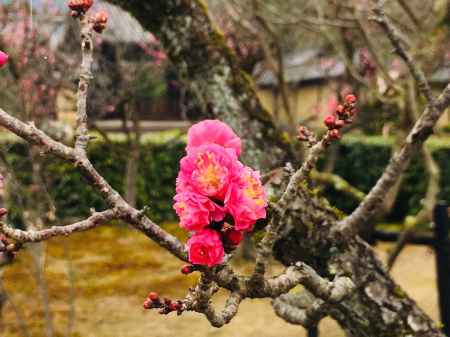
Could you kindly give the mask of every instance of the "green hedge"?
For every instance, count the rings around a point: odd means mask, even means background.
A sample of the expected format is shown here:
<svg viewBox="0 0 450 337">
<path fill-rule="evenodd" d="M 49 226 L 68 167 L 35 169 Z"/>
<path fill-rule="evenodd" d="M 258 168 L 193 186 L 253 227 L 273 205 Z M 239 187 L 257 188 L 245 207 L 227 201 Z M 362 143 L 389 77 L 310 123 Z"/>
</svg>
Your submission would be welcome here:
<svg viewBox="0 0 450 337">
<path fill-rule="evenodd" d="M 138 182 L 138 207 L 150 206 L 149 215 L 157 222 L 175 221 L 176 217 L 172 209 L 172 201 L 179 160 L 184 154 L 185 145 L 181 140 L 164 144 L 147 143 L 143 145 Z M 335 172 L 363 191 L 368 192 L 382 172 L 390 156 L 390 143 L 377 137 L 347 137 L 339 146 Z M 83 179 L 75 169 L 55 158 L 45 159 L 45 175 L 50 184 L 48 189 L 56 201 L 60 217 L 87 215 L 91 207 L 101 209 L 105 206 L 102 200 L 91 188 L 79 182 Z M 123 184 L 127 151 L 124 142 L 116 142 L 113 148 L 107 144 L 97 142 L 90 145 L 89 154 L 95 166 L 118 191 L 123 192 Z M 401 220 L 405 215 L 418 210 L 427 185 L 427 181 L 422 164 L 416 157 L 407 172 L 394 209 L 387 220 L 392 221 Z M 435 140 L 429 143 L 433 153 L 441 168 L 441 198 L 450 201 L 450 143 Z M 30 184 L 30 164 L 27 158 L 27 146 L 22 143 L 3 144 L 3 151 L 13 164 L 18 178 L 25 184 Z M 351 211 L 356 205 L 355 201 L 330 189 L 324 191 L 332 204 L 347 212 Z M 15 204 L 15 211 L 22 211 Z"/>
<path fill-rule="evenodd" d="M 149 206 L 149 214 L 156 222 L 175 221 L 175 214 L 172 210 L 172 200 L 175 189 L 175 179 L 177 175 L 179 159 L 183 156 L 185 144 L 181 142 L 173 142 L 166 144 L 142 144 L 142 153 L 138 179 L 138 207 Z M 105 205 L 101 197 L 89 186 L 80 182 L 83 178 L 71 165 L 54 158 L 45 159 L 44 170 L 49 192 L 55 200 L 59 217 L 70 217 L 90 214 L 89 210 L 93 207 L 98 210 L 103 209 Z M 89 145 L 89 155 L 94 165 L 113 187 L 123 194 L 127 149 L 125 144 L 121 142 L 115 143 L 113 147 L 104 143 L 97 142 Z M 31 180 L 30 174 L 31 166 L 27 156 L 27 146 L 21 142 L 7 145 L 3 145 L 3 150 L 7 157 L 13 165 L 18 179 L 25 184 L 29 184 Z M 15 205 L 9 205 L 11 214 L 22 211 Z"/>
<path fill-rule="evenodd" d="M 368 192 L 382 173 L 389 160 L 391 153 L 392 140 L 387 141 L 380 137 L 346 137 L 339 146 L 335 169 L 335 173 L 339 175 L 364 192 Z M 416 155 L 405 174 L 404 179 L 392 212 L 388 215 L 386 220 L 394 222 L 401 221 L 406 215 L 417 213 L 421 206 L 421 201 L 426 191 L 428 180 L 420 156 Z M 430 149 L 441 170 L 441 189 L 439 198 L 450 202 L 450 148 L 449 138 L 436 138 L 428 140 L 427 145 Z M 356 207 L 357 203 L 352 200 L 327 188 L 325 192 L 331 203 L 335 205 L 344 211 L 349 212 Z"/>
</svg>

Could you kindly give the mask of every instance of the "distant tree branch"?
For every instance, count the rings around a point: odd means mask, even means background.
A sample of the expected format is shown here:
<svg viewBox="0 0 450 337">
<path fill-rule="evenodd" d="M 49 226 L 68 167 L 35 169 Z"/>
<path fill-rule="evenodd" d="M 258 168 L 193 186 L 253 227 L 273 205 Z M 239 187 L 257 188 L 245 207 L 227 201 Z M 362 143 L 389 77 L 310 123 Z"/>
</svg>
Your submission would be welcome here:
<svg viewBox="0 0 450 337">
<path fill-rule="evenodd" d="M 85 220 L 68 225 L 51 227 L 41 230 L 26 230 L 26 231 L 13 228 L 4 223 L 0 222 L 0 233 L 2 233 L 9 238 L 13 239 L 18 243 L 34 243 L 44 241 L 57 236 L 67 236 L 73 233 L 89 230 L 106 223 L 114 219 L 116 215 L 114 210 L 107 210 L 99 213 L 95 213 Z"/>
</svg>

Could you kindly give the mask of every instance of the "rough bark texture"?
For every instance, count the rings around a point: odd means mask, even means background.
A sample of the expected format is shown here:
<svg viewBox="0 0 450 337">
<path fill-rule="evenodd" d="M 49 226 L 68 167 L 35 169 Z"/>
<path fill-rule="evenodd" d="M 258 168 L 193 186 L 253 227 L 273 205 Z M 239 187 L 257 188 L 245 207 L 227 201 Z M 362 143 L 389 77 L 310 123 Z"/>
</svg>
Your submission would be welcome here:
<svg viewBox="0 0 450 337">
<path fill-rule="evenodd" d="M 348 275 L 357 286 L 356 290 L 352 294 L 337 305 L 329 306 L 328 315 L 336 319 L 349 336 L 443 336 L 434 323 L 416 304 L 390 277 L 382 264 L 377 258 L 370 246 L 358 237 L 350 240 L 337 240 L 330 235 L 330 224 L 335 223 L 340 216 L 339 212 L 328 206 L 326 201 L 315 196 L 306 187 L 299 187 L 298 197 L 294 204 L 295 211 L 289 215 L 290 222 L 289 229 L 283 239 L 278 241 L 275 250 L 277 258 L 287 265 L 302 260 L 314 267 L 322 276 L 332 279 L 337 276 Z"/>
<path fill-rule="evenodd" d="M 206 9 L 200 0 L 156 0 L 150 1 L 126 0 L 109 0 L 132 13 L 144 27 L 156 33 L 161 40 L 171 60 L 177 67 L 188 88 L 197 95 L 199 106 L 215 117 L 224 120 L 246 140 L 244 153 L 248 154 L 245 161 L 254 167 L 267 171 L 271 168 L 282 166 L 285 158 L 293 158 L 289 154 L 289 146 L 276 131 L 268 115 L 262 108 L 256 97 L 252 83 L 248 76 L 236 67 L 235 57 L 226 47 L 223 36 L 213 26 L 208 17 Z M 395 284 L 379 262 L 371 248 L 358 238 L 341 239 L 330 228 L 343 217 L 325 201 L 317 197 L 305 185 L 299 184 L 297 199 L 290 204 L 288 213 L 285 217 L 286 226 L 283 237 L 275 246 L 276 257 L 286 265 L 302 261 L 314 267 L 321 276 L 331 280 L 337 277 L 350 276 L 357 288 L 349 297 L 331 306 L 328 314 L 338 321 L 349 336 L 395 337 L 400 336 L 443 336 L 431 320 L 400 287 Z M 425 138 L 432 130 L 432 120 L 429 128 L 419 134 L 412 133 L 412 139 Z M 407 152 L 415 150 L 412 146 Z"/>
</svg>

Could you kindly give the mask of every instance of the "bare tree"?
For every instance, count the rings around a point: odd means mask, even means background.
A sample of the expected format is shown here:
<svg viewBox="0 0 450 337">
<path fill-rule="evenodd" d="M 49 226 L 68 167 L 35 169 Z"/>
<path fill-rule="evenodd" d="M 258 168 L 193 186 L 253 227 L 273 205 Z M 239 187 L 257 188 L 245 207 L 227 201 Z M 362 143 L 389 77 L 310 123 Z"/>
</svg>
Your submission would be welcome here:
<svg viewBox="0 0 450 337">
<path fill-rule="evenodd" d="M 328 315 L 335 319 L 349 336 L 444 336 L 437 326 L 391 278 L 369 246 L 358 237 L 359 228 L 380 209 L 384 196 L 407 167 L 413 155 L 419 151 L 443 112 L 450 104 L 450 84 L 437 98 L 433 95 L 424 74 L 414 61 L 402 42 L 398 30 L 384 11 L 384 1 L 379 1 L 374 6 L 371 13 L 398 54 L 408 67 L 421 93 L 427 100 L 426 107 L 397 152 L 395 152 L 381 177 L 352 214 L 343 216 L 308 188 L 309 177 L 319 158 L 326 150 L 330 141 L 336 134 L 330 131 L 319 141 L 303 128 L 300 136 L 309 142 L 311 147 L 303 163 L 296 169 L 287 168 L 284 172 L 286 182 L 271 207 L 271 215 L 264 230 L 264 235 L 258 246 L 254 271 L 250 276 L 238 275 L 227 262 L 212 268 L 194 266 L 201 274 L 200 281 L 183 300 L 161 302 L 156 294 L 150 294 L 149 306 L 160 308 L 162 313 L 192 311 L 202 313 L 214 327 L 219 327 L 229 322 L 237 313 L 241 302 L 248 298 L 272 298 L 275 312 L 286 321 L 305 326 L 315 325 L 320 319 Z M 202 1 L 196 0 L 170 0 L 146 2 L 135 0 L 111 0 L 134 14 L 144 27 L 158 32 L 170 58 L 179 69 L 186 85 L 196 93 L 199 106 L 208 114 L 224 120 L 245 140 L 246 147 L 243 156 L 246 163 L 262 170 L 268 170 L 285 165 L 286 159 L 293 158 L 290 147 L 276 131 L 270 117 L 261 106 L 247 77 L 235 64 L 235 58 L 226 46 L 219 32 L 213 27 Z M 183 261 L 188 261 L 184 244 L 151 221 L 144 212 L 133 208 L 94 168 L 85 152 L 89 140 L 86 105 L 93 55 L 93 30 L 103 27 L 104 17 L 89 18 L 83 10 L 74 14 L 80 18 L 82 29 L 82 61 L 78 95 L 78 124 L 74 146 L 67 146 L 52 138 L 32 123 L 23 122 L 0 109 L 0 125 L 44 151 L 72 164 L 85 176 L 86 180 L 106 201 L 108 209 L 94 212 L 87 218 L 72 224 L 38 230 L 17 230 L 4 223 L 0 224 L 0 231 L 16 243 L 36 243 L 58 236 L 91 229 L 117 218 L 131 225 Z M 223 310 L 217 311 L 209 301 L 219 288 L 227 289 L 230 294 Z M 266 276 L 266 269 L 272 254 L 287 266 L 278 276 Z M 304 285 L 305 291 L 297 295 L 288 292 L 298 285 Z M 6 249 L 17 249 L 14 243 Z M 87 1 L 73 1 L 82 4 Z"/>
</svg>

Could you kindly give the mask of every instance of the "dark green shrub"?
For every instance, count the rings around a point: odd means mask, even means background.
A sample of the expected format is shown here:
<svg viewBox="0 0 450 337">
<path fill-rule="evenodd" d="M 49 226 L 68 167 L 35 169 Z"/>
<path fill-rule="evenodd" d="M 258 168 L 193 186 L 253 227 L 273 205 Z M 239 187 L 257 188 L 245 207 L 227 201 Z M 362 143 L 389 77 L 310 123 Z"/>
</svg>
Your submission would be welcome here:
<svg viewBox="0 0 450 337">
<path fill-rule="evenodd" d="M 175 180 L 178 171 L 180 158 L 184 155 L 185 144 L 180 141 L 163 144 L 147 143 L 142 145 L 141 158 L 138 180 L 138 207 L 149 206 L 149 214 L 155 222 L 177 221 L 172 208 L 172 200 L 175 190 Z M 381 174 L 389 159 L 391 151 L 390 142 L 377 137 L 356 137 L 348 136 L 339 145 L 339 153 L 335 168 L 336 173 L 364 192 L 368 192 Z M 49 183 L 48 190 L 56 201 L 59 217 L 87 216 L 91 207 L 100 210 L 106 206 L 100 196 L 89 186 L 81 182 L 83 177 L 70 165 L 54 158 L 46 158 L 45 163 L 45 177 Z M 89 155 L 98 171 L 109 181 L 112 186 L 122 193 L 125 173 L 127 150 L 126 144 L 118 141 L 113 146 L 100 142 L 92 143 L 89 148 Z M 420 201 L 423 197 L 427 186 L 427 178 L 420 158 L 416 157 L 407 171 L 393 211 L 388 217 L 387 221 L 398 221 L 408 214 L 416 212 L 420 207 Z M 3 143 L 3 152 L 13 165 L 16 174 L 22 183 L 29 184 L 31 180 L 30 173 L 30 164 L 27 158 L 27 146 L 22 143 Z M 450 201 L 450 145 L 447 141 L 433 140 L 429 145 L 441 169 L 441 198 Z M 357 204 L 354 200 L 327 187 L 324 192 L 332 204 L 346 212 L 350 212 Z M 20 205 L 9 205 L 11 211 L 21 212 Z M 19 190 L 16 193 L 27 193 Z"/>
</svg>

